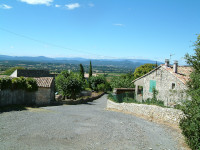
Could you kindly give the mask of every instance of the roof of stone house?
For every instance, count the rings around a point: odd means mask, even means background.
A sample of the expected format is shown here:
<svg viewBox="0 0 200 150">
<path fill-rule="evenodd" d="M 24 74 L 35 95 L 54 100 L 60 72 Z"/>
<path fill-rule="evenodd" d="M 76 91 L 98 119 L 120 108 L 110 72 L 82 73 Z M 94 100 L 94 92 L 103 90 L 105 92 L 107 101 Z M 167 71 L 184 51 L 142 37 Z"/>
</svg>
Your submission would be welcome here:
<svg viewBox="0 0 200 150">
<path fill-rule="evenodd" d="M 177 70 L 179 71 L 176 73 L 173 72 L 173 67 L 172 66 L 168 67 L 167 67 L 164 65 L 161 66 L 166 69 L 168 71 L 173 75 L 176 77 L 185 84 L 187 83 L 188 80 L 189 82 L 191 71 L 192 73 L 192 67 L 188 66 L 178 66 Z"/>
<path fill-rule="evenodd" d="M 173 70 L 173 66 L 171 66 L 167 67 L 163 64 L 159 66 L 146 74 L 138 78 L 131 82 L 134 82 L 148 75 L 162 67 L 163 68 L 169 72 L 177 78 L 182 82 L 185 84 L 186 84 L 190 77 L 189 76 L 192 71 L 192 67 L 188 66 L 178 66 L 177 71 L 178 69 L 177 73 L 174 73 Z"/>
<path fill-rule="evenodd" d="M 36 80 L 38 87 L 43 87 L 47 88 L 51 87 L 52 83 L 54 79 L 53 77 L 41 77 L 37 78 L 33 78 Z"/>
<path fill-rule="evenodd" d="M 48 70 L 29 70 L 17 69 L 17 77 L 23 76 L 24 77 L 51 77 L 51 76 Z"/>
</svg>

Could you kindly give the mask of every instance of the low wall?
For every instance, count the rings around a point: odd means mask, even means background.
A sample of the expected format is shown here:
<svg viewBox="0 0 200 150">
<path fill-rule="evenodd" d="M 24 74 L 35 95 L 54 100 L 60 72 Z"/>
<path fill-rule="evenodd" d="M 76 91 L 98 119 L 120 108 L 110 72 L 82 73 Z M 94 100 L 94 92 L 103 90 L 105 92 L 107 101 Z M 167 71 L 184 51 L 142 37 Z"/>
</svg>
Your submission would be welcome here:
<svg viewBox="0 0 200 150">
<path fill-rule="evenodd" d="M 16 105 L 49 105 L 52 99 L 53 100 L 54 100 L 51 93 L 51 89 L 49 88 L 38 88 L 38 91 L 33 92 L 29 92 L 24 90 L 4 90 L 0 91 L 0 108 L 1 106 Z"/>
<path fill-rule="evenodd" d="M 0 106 L 15 105 L 31 105 L 35 104 L 36 95 L 35 92 L 29 92 L 22 90 L 4 90 L 0 91 Z"/>
<path fill-rule="evenodd" d="M 55 101 L 50 104 L 55 105 L 60 105 L 64 104 L 73 105 L 81 104 L 85 104 L 89 102 L 91 102 L 99 98 L 104 95 L 104 93 L 100 93 L 99 95 L 91 97 L 84 99 L 73 100 L 69 100 Z"/>
<path fill-rule="evenodd" d="M 175 127 L 178 127 L 180 119 L 184 116 L 183 112 L 180 110 L 175 109 L 171 108 L 163 108 L 158 106 L 152 105 L 139 104 L 131 103 L 116 103 L 112 101 L 108 100 L 107 103 L 107 109 L 111 110 L 122 111 L 120 112 L 130 113 L 139 117 L 141 117 L 147 119 L 151 121 L 162 123 Z"/>
</svg>

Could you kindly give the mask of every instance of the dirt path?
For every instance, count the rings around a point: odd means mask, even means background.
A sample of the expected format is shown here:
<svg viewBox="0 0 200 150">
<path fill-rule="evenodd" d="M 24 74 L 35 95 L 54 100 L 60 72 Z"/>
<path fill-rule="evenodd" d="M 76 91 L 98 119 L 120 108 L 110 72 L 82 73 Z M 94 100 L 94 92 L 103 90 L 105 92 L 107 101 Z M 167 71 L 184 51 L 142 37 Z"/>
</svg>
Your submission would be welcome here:
<svg viewBox="0 0 200 150">
<path fill-rule="evenodd" d="M 53 150 L 57 149 L 64 150 L 78 149 L 85 150 L 119 150 L 117 149 L 126 150 L 146 150 L 150 149 L 159 150 L 179 150 L 184 148 L 178 145 L 178 133 L 168 127 L 144 120 L 131 115 L 118 112 L 106 111 L 106 103 L 107 99 L 105 94 L 103 97 L 89 104 L 77 105 L 70 105 L 46 107 L 35 109 L 30 109 L 23 111 L 17 111 L 7 112 L 0 114 L 0 149 L 3 150 L 11 149 L 36 150 L 44 149 Z"/>
</svg>

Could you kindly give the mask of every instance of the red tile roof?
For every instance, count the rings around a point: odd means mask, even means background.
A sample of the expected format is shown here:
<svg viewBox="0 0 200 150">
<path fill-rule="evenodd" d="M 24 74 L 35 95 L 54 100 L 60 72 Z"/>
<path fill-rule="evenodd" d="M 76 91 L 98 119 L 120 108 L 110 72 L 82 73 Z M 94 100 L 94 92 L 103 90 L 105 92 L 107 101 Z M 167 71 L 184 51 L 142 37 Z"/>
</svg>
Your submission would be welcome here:
<svg viewBox="0 0 200 150">
<path fill-rule="evenodd" d="M 185 84 L 186 84 L 190 77 L 189 77 L 192 71 L 192 67 L 186 66 L 178 66 L 177 73 L 174 73 L 173 71 L 173 67 L 172 66 L 168 67 L 167 67 L 164 65 L 161 66 L 166 69 L 168 71 L 173 75 L 176 77 Z"/>
<path fill-rule="evenodd" d="M 41 77 L 37 78 L 33 78 L 36 80 L 38 87 L 44 87 L 48 88 L 51 87 L 52 83 L 54 78 L 52 77 Z"/>
<path fill-rule="evenodd" d="M 186 84 L 190 77 L 189 77 L 192 71 L 192 67 L 188 66 L 178 66 L 177 73 L 174 73 L 173 70 L 173 66 L 171 66 L 167 67 L 163 64 L 159 66 L 146 74 L 138 78 L 131 82 L 134 82 L 148 75 L 157 70 L 161 67 L 165 69 L 180 80 L 182 82 L 185 84 Z"/>
</svg>

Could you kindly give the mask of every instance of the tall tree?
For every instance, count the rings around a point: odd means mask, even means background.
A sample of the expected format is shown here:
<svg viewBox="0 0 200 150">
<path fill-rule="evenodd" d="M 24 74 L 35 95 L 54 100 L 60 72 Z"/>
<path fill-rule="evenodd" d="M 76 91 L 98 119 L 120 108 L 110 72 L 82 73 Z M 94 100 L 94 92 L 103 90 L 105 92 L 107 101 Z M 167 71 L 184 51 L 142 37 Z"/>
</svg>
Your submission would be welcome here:
<svg viewBox="0 0 200 150">
<path fill-rule="evenodd" d="M 135 79 L 140 77 L 144 75 L 154 69 L 156 66 L 155 64 L 146 64 L 142 65 L 135 69 L 134 76 Z"/>
<path fill-rule="evenodd" d="M 92 64 L 90 60 L 90 64 L 89 73 L 89 78 L 92 77 Z"/>
<path fill-rule="evenodd" d="M 83 82 L 85 78 L 84 77 L 84 69 L 82 64 L 80 64 L 80 77 Z"/>
<path fill-rule="evenodd" d="M 76 96 L 82 91 L 83 87 L 83 83 L 78 74 L 70 73 L 68 71 L 64 71 L 62 72 L 57 76 L 55 81 L 56 85 L 57 90 L 58 88 L 59 94 L 60 92 L 62 96 L 67 97 L 72 99 L 76 99 Z"/>
<path fill-rule="evenodd" d="M 190 75 L 190 79 L 188 83 L 188 94 L 190 95 L 191 99 L 186 101 L 184 107 L 182 107 L 182 109 L 185 115 L 185 117 L 181 120 L 180 125 L 182 129 L 183 134 L 185 135 L 188 143 L 191 148 L 191 149 L 195 150 L 200 149 L 200 34 L 197 38 L 197 40 L 194 45 L 194 51 L 195 51 L 194 55 L 192 55 L 186 54 L 185 56 L 186 62 L 193 68 L 193 72 Z"/>
</svg>

